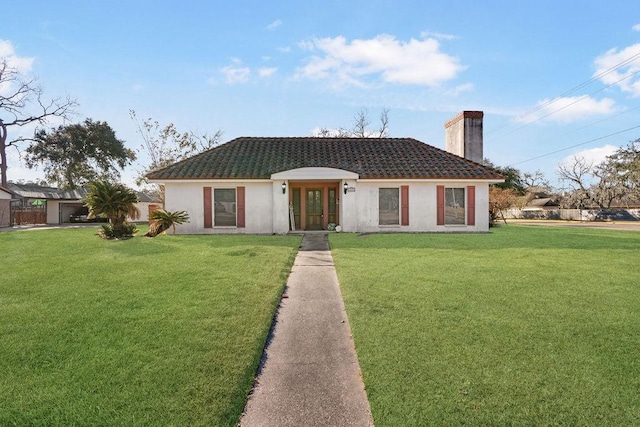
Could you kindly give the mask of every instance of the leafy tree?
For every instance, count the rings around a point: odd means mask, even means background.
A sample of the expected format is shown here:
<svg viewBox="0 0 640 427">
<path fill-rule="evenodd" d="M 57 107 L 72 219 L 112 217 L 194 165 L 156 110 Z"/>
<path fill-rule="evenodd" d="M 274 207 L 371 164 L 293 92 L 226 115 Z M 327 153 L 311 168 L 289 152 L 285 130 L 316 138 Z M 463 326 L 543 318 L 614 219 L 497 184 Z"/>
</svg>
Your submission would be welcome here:
<svg viewBox="0 0 640 427">
<path fill-rule="evenodd" d="M 143 186 L 149 184 L 146 175 L 150 172 L 157 170 L 217 146 L 221 141 L 223 133 L 220 129 L 212 135 L 204 134 L 200 136 L 192 132 L 179 132 L 172 122 L 162 128 L 158 121 L 148 118 L 140 122 L 135 111 L 130 109 L 130 116 L 137 126 L 139 134 L 142 138 L 143 142 L 140 149 L 149 157 L 149 162 L 139 173 L 137 184 Z M 157 195 L 164 201 L 163 188 L 156 188 Z"/>
<path fill-rule="evenodd" d="M 73 113 L 72 109 L 77 105 L 76 101 L 69 98 L 57 98 L 49 100 L 44 99 L 42 89 L 35 78 L 26 78 L 15 68 L 11 67 L 6 59 L 0 59 L 0 107 L 0 185 L 6 187 L 8 182 L 7 173 L 7 148 L 12 146 L 18 149 L 19 142 L 33 141 L 33 137 L 19 136 L 10 140 L 9 135 L 11 130 L 20 128 L 29 125 L 45 125 L 49 119 L 56 117 L 68 118 Z"/>
<path fill-rule="evenodd" d="M 506 177 L 504 183 L 492 184 L 492 186 L 503 189 L 511 189 L 515 191 L 518 195 L 524 195 L 526 191 L 526 188 L 522 178 L 521 173 L 518 169 L 510 166 L 505 166 L 503 167 L 494 165 L 490 160 L 484 158 L 483 164 L 494 169 Z"/>
<path fill-rule="evenodd" d="M 314 136 L 325 137 L 336 137 L 347 138 L 351 137 L 364 138 L 385 138 L 389 136 L 389 114 L 390 110 L 388 108 L 384 108 L 380 115 L 380 125 L 378 129 L 374 130 L 369 129 L 370 122 L 368 116 L 368 111 L 366 108 L 362 108 L 355 114 L 353 127 L 350 129 L 342 128 L 332 129 L 323 127 L 313 133 Z"/>
<path fill-rule="evenodd" d="M 41 129 L 35 133 L 35 142 L 26 149 L 25 164 L 30 168 L 34 168 L 40 165 L 44 166 L 45 178 L 52 183 L 56 183 L 62 188 L 73 189 L 96 180 L 116 180 L 120 178 L 120 174 L 117 168 L 122 169 L 136 159 L 135 153 L 124 146 L 124 142 L 117 138 L 112 128 L 105 122 L 95 122 L 87 118 L 83 123 L 61 126 L 50 132 Z"/>
<path fill-rule="evenodd" d="M 96 181 L 89 184 L 89 191 L 84 200 L 85 206 L 89 208 L 89 217 L 91 218 L 103 214 L 108 218 L 111 228 L 104 237 L 114 237 L 118 238 L 131 236 L 135 231 L 135 227 L 132 228 L 126 225 L 126 218 L 129 217 L 135 219 L 139 218 L 140 213 L 135 204 L 139 201 L 135 191 L 119 183 L 113 184 L 107 181 Z"/>
<path fill-rule="evenodd" d="M 148 231 L 144 236 L 149 237 L 154 237 L 171 228 L 173 229 L 173 233 L 175 234 L 175 224 L 182 224 L 189 221 L 189 215 L 184 211 L 180 211 L 170 212 L 163 209 L 158 209 L 150 212 L 149 219 L 152 221 Z"/>
</svg>

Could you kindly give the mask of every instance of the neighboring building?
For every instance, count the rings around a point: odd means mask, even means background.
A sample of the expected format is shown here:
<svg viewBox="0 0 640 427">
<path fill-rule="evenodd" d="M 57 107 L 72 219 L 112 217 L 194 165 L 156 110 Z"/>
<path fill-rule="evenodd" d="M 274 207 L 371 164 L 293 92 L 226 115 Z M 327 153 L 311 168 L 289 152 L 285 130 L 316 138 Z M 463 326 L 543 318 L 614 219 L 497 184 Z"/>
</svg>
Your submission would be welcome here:
<svg viewBox="0 0 640 427">
<path fill-rule="evenodd" d="M 165 185 L 165 208 L 170 211 L 183 210 L 189 214 L 190 222 L 177 227 L 177 232 L 186 234 L 229 233 L 286 233 L 290 230 L 323 230 L 336 228 L 349 232 L 484 232 L 489 230 L 488 203 L 488 184 L 503 182 L 503 176 L 493 169 L 410 138 L 336 138 L 304 137 L 298 138 L 242 137 L 149 174 L 149 181 Z M 465 111 L 446 123 L 447 147 L 456 147 L 457 152 L 471 154 L 475 159 L 482 160 L 482 112 Z"/>
<path fill-rule="evenodd" d="M 87 221 L 88 208 L 84 206 L 83 200 L 88 192 L 87 188 L 80 188 L 72 190 L 63 190 L 53 187 L 42 186 L 33 184 L 22 184 L 8 183 L 9 190 L 14 194 L 14 209 L 22 211 L 33 211 L 41 210 L 43 219 L 39 222 L 50 224 L 58 224 Z M 160 201 L 155 200 L 145 193 L 137 191 L 139 201 L 136 205 L 140 212 L 140 218 L 136 221 L 148 222 L 149 205 L 161 205 Z"/>
<path fill-rule="evenodd" d="M 0 227 L 6 227 L 11 225 L 11 206 L 12 194 L 10 190 L 6 188 L 0 186 Z"/>
</svg>

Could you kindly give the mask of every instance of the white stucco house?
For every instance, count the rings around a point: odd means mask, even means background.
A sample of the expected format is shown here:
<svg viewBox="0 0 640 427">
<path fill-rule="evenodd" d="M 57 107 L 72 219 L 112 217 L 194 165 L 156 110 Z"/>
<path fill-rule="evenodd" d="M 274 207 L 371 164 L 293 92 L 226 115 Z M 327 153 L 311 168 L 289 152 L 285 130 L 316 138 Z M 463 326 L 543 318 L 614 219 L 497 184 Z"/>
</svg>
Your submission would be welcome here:
<svg viewBox="0 0 640 427">
<path fill-rule="evenodd" d="M 347 232 L 485 232 L 489 230 L 488 188 L 490 184 L 502 182 L 504 177 L 493 169 L 482 165 L 482 111 L 464 111 L 446 123 L 447 152 L 411 138 L 240 137 L 207 151 L 149 174 L 150 182 L 165 185 L 165 208 L 169 211 L 187 211 L 191 222 L 176 227 L 179 234 L 222 234 L 226 233 L 283 234 L 293 230 L 325 230 L 334 228 Z"/>
</svg>

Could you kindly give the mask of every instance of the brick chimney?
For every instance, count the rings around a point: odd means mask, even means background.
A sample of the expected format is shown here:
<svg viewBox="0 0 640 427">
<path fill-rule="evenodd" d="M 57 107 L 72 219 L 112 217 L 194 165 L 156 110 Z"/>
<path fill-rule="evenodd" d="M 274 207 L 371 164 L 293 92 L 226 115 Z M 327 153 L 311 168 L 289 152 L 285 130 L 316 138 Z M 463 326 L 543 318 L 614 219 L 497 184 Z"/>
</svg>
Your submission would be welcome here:
<svg viewBox="0 0 640 427">
<path fill-rule="evenodd" d="M 446 151 L 475 162 L 482 163 L 483 159 L 483 111 L 463 111 L 445 123 L 445 134 L 446 140 L 445 147 Z"/>
</svg>

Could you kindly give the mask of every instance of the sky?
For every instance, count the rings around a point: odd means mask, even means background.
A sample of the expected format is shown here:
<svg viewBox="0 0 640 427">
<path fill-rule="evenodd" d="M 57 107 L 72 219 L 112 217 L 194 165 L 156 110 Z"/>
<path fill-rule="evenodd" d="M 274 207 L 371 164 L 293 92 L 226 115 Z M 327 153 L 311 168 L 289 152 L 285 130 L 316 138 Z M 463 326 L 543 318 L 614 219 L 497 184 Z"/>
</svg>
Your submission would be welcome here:
<svg viewBox="0 0 640 427">
<path fill-rule="evenodd" d="M 233 2 L 209 1 L 22 1 L 5 2 L 0 30 L 0 55 L 26 76 L 35 76 L 48 98 L 70 96 L 79 102 L 73 123 L 89 118 L 107 122 L 130 149 L 138 150 L 143 142 L 129 113 L 133 109 L 140 118 L 151 118 L 163 125 L 173 123 L 178 130 L 212 134 L 220 129 L 225 142 L 240 136 L 309 136 L 320 128 L 351 128 L 356 114 L 366 108 L 373 129 L 378 126 L 380 112 L 388 109 L 390 137 L 412 137 L 444 150 L 444 123 L 462 110 L 484 110 L 484 156 L 498 166 L 513 166 L 524 172 L 542 171 L 555 187 L 562 188 L 555 171 L 560 163 L 575 155 L 597 162 L 640 136 L 640 4 L 637 0 L 595 1 L 420 1 L 387 0 L 351 1 L 291 1 L 237 0 Z M 16 150 L 9 150 L 9 179 L 15 181 L 43 178 L 43 171 L 25 169 Z M 123 171 L 123 181 L 131 184 L 148 159 L 141 151 L 138 163 Z"/>
</svg>

